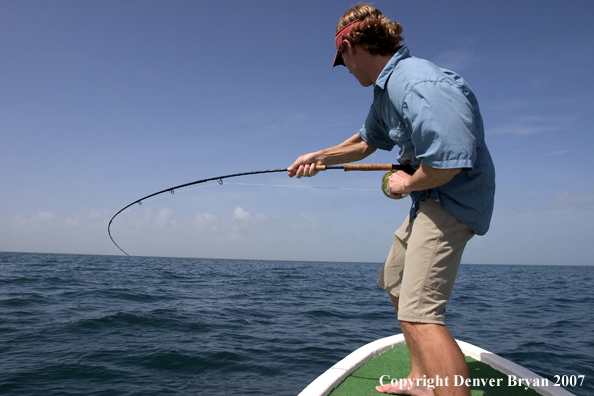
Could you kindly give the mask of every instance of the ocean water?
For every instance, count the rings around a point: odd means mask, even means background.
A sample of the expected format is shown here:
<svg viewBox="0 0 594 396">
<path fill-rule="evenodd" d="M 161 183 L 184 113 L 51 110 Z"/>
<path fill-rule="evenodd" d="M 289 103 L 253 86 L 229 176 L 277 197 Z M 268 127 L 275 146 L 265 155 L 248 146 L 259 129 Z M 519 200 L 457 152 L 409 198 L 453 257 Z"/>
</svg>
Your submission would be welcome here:
<svg viewBox="0 0 594 396">
<path fill-rule="evenodd" d="M 387 295 L 375 285 L 380 264 L 196 259 L 8 253 L 0 253 L 0 395 L 295 395 L 337 361 L 364 344 L 401 331 Z M 462 265 L 448 310 L 447 323 L 454 336 L 505 357 L 545 377 L 586 375 L 582 385 L 567 389 L 578 396 L 594 396 L 594 267 Z"/>
</svg>

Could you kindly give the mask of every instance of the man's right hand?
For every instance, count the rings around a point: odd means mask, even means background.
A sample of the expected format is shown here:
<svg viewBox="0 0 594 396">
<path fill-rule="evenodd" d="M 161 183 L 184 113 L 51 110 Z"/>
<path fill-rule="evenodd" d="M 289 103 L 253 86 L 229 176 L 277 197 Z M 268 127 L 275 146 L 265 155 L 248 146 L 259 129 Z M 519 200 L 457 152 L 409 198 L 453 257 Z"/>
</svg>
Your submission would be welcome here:
<svg viewBox="0 0 594 396">
<path fill-rule="evenodd" d="M 365 158 L 374 152 L 376 148 L 368 145 L 357 133 L 339 145 L 300 156 L 288 169 L 288 175 L 291 177 L 295 176 L 298 178 L 315 176 L 318 172 L 315 167 L 317 165 L 333 165 L 358 161 Z"/>
<path fill-rule="evenodd" d="M 319 171 L 316 170 L 316 165 L 320 165 L 317 161 L 317 153 L 308 153 L 310 154 L 303 155 L 297 158 L 297 159 L 291 166 L 287 168 L 289 177 L 292 177 L 296 176 L 297 178 L 306 177 L 311 177 L 316 175 Z"/>
</svg>

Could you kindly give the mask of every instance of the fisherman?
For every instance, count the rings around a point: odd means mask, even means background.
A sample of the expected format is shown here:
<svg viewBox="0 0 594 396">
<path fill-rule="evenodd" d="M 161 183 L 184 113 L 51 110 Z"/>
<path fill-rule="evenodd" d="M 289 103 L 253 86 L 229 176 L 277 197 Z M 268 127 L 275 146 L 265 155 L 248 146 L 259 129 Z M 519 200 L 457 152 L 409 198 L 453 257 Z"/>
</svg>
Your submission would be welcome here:
<svg viewBox="0 0 594 396">
<path fill-rule="evenodd" d="M 344 65 L 364 87 L 374 85 L 374 100 L 363 127 L 353 136 L 336 146 L 300 156 L 288 169 L 289 177 L 310 177 L 317 174 L 315 165 L 335 165 L 364 159 L 377 149 L 390 150 L 399 146 L 399 164 L 409 164 L 417 170 L 412 176 L 402 171 L 392 173 L 386 189 L 391 196 L 397 198 L 410 193 L 412 206 L 408 217 L 394 235 L 393 244 L 378 278 L 378 285 L 387 291 L 394 305 L 410 356 L 411 370 L 407 381 L 376 387 L 378 392 L 394 394 L 425 395 L 470 395 L 469 387 L 453 385 L 455 376 L 470 377 L 463 354 L 445 324 L 446 307 L 466 243 L 476 234 L 483 235 L 488 231 L 493 209 L 495 184 L 494 166 L 485 142 L 482 119 L 474 93 L 463 79 L 454 72 L 439 68 L 428 61 L 412 57 L 402 41 L 402 25 L 383 16 L 379 10 L 367 5 L 357 5 L 348 10 L 338 22 L 335 39 L 337 50 L 333 66 Z M 438 378 L 450 380 L 432 390 L 417 385 L 419 379 Z"/>
</svg>

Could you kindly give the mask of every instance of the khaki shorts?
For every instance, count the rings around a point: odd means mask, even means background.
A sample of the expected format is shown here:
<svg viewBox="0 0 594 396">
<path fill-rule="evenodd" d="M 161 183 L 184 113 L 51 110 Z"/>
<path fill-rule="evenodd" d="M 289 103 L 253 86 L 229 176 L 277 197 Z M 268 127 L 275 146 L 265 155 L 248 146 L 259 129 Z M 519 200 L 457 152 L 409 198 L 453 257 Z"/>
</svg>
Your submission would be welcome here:
<svg viewBox="0 0 594 396">
<path fill-rule="evenodd" d="M 445 212 L 438 203 L 430 199 L 421 202 L 416 217 L 411 221 L 408 217 L 400 229 L 395 232 L 393 244 L 379 277 L 378 285 L 392 295 L 399 298 L 398 307 L 398 320 L 408 322 L 445 324 L 446 305 L 453 287 L 464 248 L 474 234 L 470 228 Z"/>
</svg>

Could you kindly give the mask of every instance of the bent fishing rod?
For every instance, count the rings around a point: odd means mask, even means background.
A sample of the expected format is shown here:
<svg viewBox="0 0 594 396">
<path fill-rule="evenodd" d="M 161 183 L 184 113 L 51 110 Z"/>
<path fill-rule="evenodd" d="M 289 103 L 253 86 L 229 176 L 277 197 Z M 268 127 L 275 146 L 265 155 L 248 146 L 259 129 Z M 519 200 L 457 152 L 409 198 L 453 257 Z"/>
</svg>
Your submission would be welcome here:
<svg viewBox="0 0 594 396">
<path fill-rule="evenodd" d="M 125 210 L 136 204 L 140 204 L 147 199 L 168 192 L 172 194 L 178 189 L 207 182 L 212 181 L 218 181 L 219 184 L 223 185 L 223 179 L 250 175 L 270 173 L 287 172 L 289 169 L 275 169 L 238 173 L 203 179 L 175 186 L 156 192 L 141 198 L 127 205 L 118 211 L 111 219 L 108 224 L 108 234 L 111 240 L 117 248 L 129 257 L 132 257 L 116 243 L 111 233 L 111 224 L 116 217 Z M 387 191 L 387 183 L 390 175 L 394 172 L 399 171 L 403 171 L 411 175 L 416 171 L 410 164 L 403 165 L 397 164 L 345 164 L 343 165 L 316 165 L 316 171 L 334 170 L 355 171 L 386 171 L 382 181 L 382 191 L 388 197 L 394 199 Z"/>
</svg>

